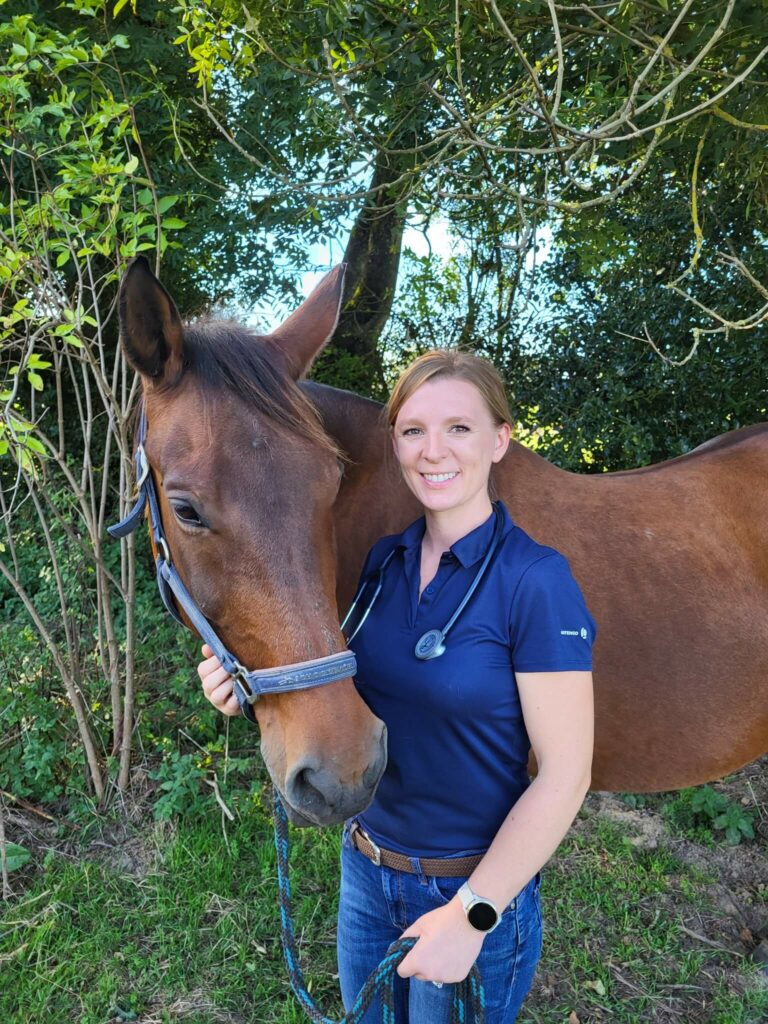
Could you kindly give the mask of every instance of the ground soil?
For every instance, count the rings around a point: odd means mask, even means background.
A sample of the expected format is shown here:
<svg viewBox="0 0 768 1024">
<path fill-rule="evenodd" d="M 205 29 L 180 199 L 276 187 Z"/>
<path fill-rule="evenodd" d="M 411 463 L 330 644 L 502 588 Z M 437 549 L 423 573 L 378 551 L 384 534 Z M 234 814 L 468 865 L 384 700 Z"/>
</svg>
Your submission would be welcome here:
<svg viewBox="0 0 768 1024">
<path fill-rule="evenodd" d="M 672 826 L 662 808 L 675 794 L 659 794 L 645 798 L 646 806 L 632 807 L 621 794 L 591 793 L 573 830 L 589 838 L 603 819 L 618 825 L 632 844 L 642 849 L 666 851 L 695 872 L 698 906 L 687 900 L 674 884 L 655 909 L 679 921 L 685 947 L 723 953 L 708 962 L 690 986 L 666 986 L 681 989 L 662 998 L 657 992 L 653 1005 L 632 1019 L 641 1024 L 725 1024 L 732 1019 L 709 1011 L 709 996 L 718 983 L 734 995 L 756 986 L 768 989 L 768 756 L 712 787 L 749 810 L 754 817 L 755 839 L 735 846 L 727 845 L 717 833 L 715 841 L 699 842 L 683 835 Z M 537 979 L 525 1007 L 534 1020 L 550 1020 L 545 1008 L 565 1004 L 574 996 L 572 985 L 544 971 Z M 563 1024 L 594 1024 L 612 1021 L 612 1015 L 593 1008 L 563 1016 Z M 624 987 L 628 998 L 640 994 L 640 987 L 630 972 L 613 971 L 618 983 Z M 590 946 L 607 964 L 612 960 L 610 945 L 597 934 Z M 756 962 L 761 972 L 750 969 Z"/>
<path fill-rule="evenodd" d="M 669 796 L 649 796 L 645 806 L 632 807 L 618 794 L 592 793 L 587 798 L 584 811 L 572 828 L 588 839 L 605 819 L 619 826 L 630 842 L 641 849 L 666 851 L 696 872 L 697 905 L 690 902 L 674 884 L 661 900 L 661 911 L 679 921 L 687 948 L 718 951 L 722 956 L 710 960 L 691 986 L 666 986 L 673 990 L 632 1019 L 643 1024 L 720 1024 L 720 1020 L 693 1007 L 719 984 L 736 994 L 756 985 L 768 988 L 768 756 L 714 786 L 731 800 L 741 804 L 755 816 L 755 839 L 733 847 L 721 842 L 699 842 L 672 829 L 662 808 Z M 62 828 L 47 812 L 5 800 L 5 840 L 22 844 L 34 852 L 37 863 L 52 848 L 61 856 L 94 858 L 121 873 L 142 877 L 154 869 L 162 840 L 155 825 L 137 832 L 135 807 L 123 825 L 111 823 L 83 844 L 77 826 Z M 539 972 L 522 1017 L 527 1021 L 552 1021 L 552 1007 L 568 1005 L 574 994 L 571 985 L 543 969 Z M 588 1010 L 576 1008 L 562 1017 L 563 1024 L 596 1024 L 613 1020 L 611 1014 L 592 1007 Z M 626 989 L 628 999 L 638 995 L 638 978 L 615 969 L 616 981 Z M 13 891 L 22 883 L 26 869 L 11 877 Z M 745 968 L 751 962 L 762 964 L 762 974 Z M 611 951 L 606 940 L 603 952 L 606 962 L 611 962 Z M 601 936 L 595 936 L 595 949 L 600 953 Z"/>
</svg>

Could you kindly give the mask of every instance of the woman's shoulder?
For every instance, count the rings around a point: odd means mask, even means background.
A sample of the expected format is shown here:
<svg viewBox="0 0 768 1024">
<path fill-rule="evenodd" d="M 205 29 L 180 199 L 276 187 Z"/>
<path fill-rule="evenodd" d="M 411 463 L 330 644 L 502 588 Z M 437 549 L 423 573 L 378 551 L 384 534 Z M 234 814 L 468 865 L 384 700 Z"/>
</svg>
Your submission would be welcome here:
<svg viewBox="0 0 768 1024">
<path fill-rule="evenodd" d="M 521 527 L 510 519 L 511 527 L 504 536 L 501 547 L 500 556 L 506 573 L 513 572 L 518 578 L 531 573 L 535 575 L 570 571 L 568 560 L 560 551 L 553 547 L 537 541 Z"/>
</svg>

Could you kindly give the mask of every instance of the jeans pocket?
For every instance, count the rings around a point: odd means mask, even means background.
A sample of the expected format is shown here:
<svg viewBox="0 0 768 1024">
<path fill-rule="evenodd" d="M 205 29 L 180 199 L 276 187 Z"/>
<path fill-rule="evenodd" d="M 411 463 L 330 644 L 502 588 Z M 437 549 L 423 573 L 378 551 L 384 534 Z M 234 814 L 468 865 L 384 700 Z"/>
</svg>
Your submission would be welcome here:
<svg viewBox="0 0 768 1024">
<path fill-rule="evenodd" d="M 454 897 L 467 878 L 465 877 L 429 876 L 429 891 L 432 897 L 441 905 L 447 905 Z"/>
<path fill-rule="evenodd" d="M 541 939 L 542 923 L 540 895 L 540 875 L 538 874 L 520 893 L 518 897 L 518 925 L 521 941 L 536 937 L 539 944 Z"/>
</svg>

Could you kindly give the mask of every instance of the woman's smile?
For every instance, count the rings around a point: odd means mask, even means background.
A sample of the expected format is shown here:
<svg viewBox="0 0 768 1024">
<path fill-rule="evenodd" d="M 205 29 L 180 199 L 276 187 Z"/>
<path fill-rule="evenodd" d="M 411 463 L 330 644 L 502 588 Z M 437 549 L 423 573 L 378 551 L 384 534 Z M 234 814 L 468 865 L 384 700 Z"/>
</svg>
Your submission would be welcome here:
<svg viewBox="0 0 768 1024">
<path fill-rule="evenodd" d="M 450 483 L 459 475 L 458 471 L 452 471 L 454 472 L 434 473 L 427 472 L 421 473 L 422 478 L 432 487 L 442 487 Z"/>
</svg>

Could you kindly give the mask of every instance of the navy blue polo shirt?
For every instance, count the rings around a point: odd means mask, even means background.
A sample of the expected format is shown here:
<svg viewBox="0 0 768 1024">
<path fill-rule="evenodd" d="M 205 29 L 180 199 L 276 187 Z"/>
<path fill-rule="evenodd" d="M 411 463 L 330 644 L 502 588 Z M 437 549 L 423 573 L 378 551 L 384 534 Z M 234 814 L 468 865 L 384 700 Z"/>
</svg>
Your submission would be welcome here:
<svg viewBox="0 0 768 1024">
<path fill-rule="evenodd" d="M 513 523 L 502 504 L 503 526 L 500 544 L 477 591 L 448 634 L 445 654 L 430 661 L 419 660 L 413 652 L 418 639 L 429 629 L 444 627 L 466 594 L 493 539 L 495 514 L 443 553 L 437 572 L 419 597 L 421 544 L 426 525 L 423 516 L 399 535 L 382 538 L 369 552 L 361 576 L 370 580 L 360 606 L 363 610 L 376 586 L 376 572 L 390 552 L 396 551 L 383 573 L 383 587 L 352 646 L 358 659 L 357 688 L 367 705 L 388 727 L 388 762 L 373 801 L 358 820 L 381 846 L 416 857 L 440 857 L 485 852 L 514 803 L 529 785 L 527 763 L 530 745 L 522 714 L 514 672 L 543 672 L 592 669 L 591 649 L 597 630 L 566 559 L 552 548 L 540 545 Z"/>
</svg>

